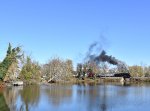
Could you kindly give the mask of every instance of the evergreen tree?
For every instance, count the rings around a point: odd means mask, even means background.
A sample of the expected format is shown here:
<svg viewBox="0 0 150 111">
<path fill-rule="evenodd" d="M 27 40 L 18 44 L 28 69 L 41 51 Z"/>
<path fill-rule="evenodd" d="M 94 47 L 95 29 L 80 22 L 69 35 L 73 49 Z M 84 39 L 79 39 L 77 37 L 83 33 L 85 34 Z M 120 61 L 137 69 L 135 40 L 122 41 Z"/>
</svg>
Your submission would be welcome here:
<svg viewBox="0 0 150 111">
<path fill-rule="evenodd" d="M 12 49 L 12 47 L 10 43 L 9 44 L 7 51 L 6 57 L 4 59 L 0 64 L 0 79 L 3 80 L 10 67 L 13 63 L 18 63 L 18 59 L 21 59 L 22 55 L 20 54 L 21 50 L 21 49 L 22 48 L 18 47 Z"/>
<path fill-rule="evenodd" d="M 11 54 L 12 48 L 11 44 L 9 43 L 8 49 L 7 52 L 7 56 L 9 56 Z"/>
<path fill-rule="evenodd" d="M 41 69 L 38 63 L 37 62 L 33 62 L 30 57 L 27 57 L 25 63 L 22 68 L 21 72 L 19 76 L 22 80 L 32 80 L 30 79 L 39 80 L 40 79 L 41 73 L 40 71 Z"/>
</svg>

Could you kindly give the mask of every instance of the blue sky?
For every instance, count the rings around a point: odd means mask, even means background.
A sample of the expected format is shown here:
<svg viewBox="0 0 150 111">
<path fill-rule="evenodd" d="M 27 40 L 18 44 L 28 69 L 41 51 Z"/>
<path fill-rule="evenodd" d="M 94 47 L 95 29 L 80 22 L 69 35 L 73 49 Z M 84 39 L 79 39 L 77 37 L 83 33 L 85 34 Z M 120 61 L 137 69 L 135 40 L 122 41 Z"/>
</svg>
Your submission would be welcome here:
<svg viewBox="0 0 150 111">
<path fill-rule="evenodd" d="M 130 65 L 139 64 L 143 63 L 144 64 L 150 65 L 150 44 L 149 46 L 150 38 L 150 0 L 2 0 L 0 3 L 0 60 L 2 61 L 6 53 L 7 48 L 9 41 L 14 46 L 21 45 L 26 54 L 31 55 L 31 57 L 41 63 L 45 63 L 52 57 L 56 56 L 60 57 L 64 59 L 69 58 L 73 60 L 75 64 L 81 61 L 85 54 L 88 49 L 89 45 L 95 41 L 99 41 L 103 44 L 103 48 L 106 50 L 108 55 L 112 55 Z M 101 39 L 101 36 L 105 37 L 106 40 Z"/>
</svg>

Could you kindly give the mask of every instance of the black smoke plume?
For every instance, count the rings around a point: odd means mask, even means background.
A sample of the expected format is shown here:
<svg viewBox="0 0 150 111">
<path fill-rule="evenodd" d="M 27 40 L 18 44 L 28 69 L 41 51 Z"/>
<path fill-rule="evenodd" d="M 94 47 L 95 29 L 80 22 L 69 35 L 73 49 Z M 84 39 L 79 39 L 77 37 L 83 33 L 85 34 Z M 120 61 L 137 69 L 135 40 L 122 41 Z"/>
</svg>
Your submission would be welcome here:
<svg viewBox="0 0 150 111">
<path fill-rule="evenodd" d="M 115 57 L 110 56 L 106 55 L 106 53 L 103 49 L 99 56 L 96 56 L 94 59 L 94 63 L 95 61 L 98 65 L 100 62 L 107 62 L 111 64 L 116 65 L 118 64 L 118 60 L 116 59 L 115 58 Z"/>
<path fill-rule="evenodd" d="M 85 60 L 89 62 L 94 62 L 98 65 L 102 62 L 107 62 L 113 65 L 116 65 L 118 69 L 119 70 L 125 72 L 130 72 L 128 70 L 128 66 L 122 61 L 119 60 L 112 56 L 107 55 L 105 50 L 96 51 L 94 55 L 93 53 L 95 47 L 97 49 L 101 49 L 103 48 L 98 48 L 98 46 L 101 46 L 97 43 L 99 42 L 96 42 L 91 45 L 90 46 Z M 100 52 L 98 55 L 97 52 Z"/>
</svg>

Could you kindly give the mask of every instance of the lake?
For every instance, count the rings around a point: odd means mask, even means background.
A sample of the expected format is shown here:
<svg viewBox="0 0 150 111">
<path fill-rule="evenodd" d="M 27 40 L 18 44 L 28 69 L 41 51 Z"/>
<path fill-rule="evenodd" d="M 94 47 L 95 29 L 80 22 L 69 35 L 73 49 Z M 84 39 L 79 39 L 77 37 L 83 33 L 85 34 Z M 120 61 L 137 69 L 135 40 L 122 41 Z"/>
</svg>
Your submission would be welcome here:
<svg viewBox="0 0 150 111">
<path fill-rule="evenodd" d="M 17 87 L 8 87 L 2 90 L 0 90 L 0 111 L 54 111 L 149 111 L 150 109 L 150 84 L 134 84 L 130 85 L 130 84 L 126 85 L 118 84 L 81 84 L 69 85 L 52 84 L 48 85 L 37 85 Z"/>
</svg>

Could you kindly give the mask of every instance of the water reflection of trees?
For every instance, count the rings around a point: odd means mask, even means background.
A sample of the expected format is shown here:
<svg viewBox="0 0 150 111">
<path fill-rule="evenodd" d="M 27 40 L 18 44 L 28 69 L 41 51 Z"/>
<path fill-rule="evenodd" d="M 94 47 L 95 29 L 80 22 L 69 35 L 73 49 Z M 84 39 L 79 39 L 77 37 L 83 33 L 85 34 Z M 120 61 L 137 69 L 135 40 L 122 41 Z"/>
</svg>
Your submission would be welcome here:
<svg viewBox="0 0 150 111">
<path fill-rule="evenodd" d="M 111 109 L 111 108 L 116 106 L 120 100 L 119 98 L 124 98 L 128 93 L 127 89 L 123 86 L 119 86 L 103 84 L 104 85 L 87 84 L 89 85 L 82 84 L 81 86 L 81 83 L 78 87 L 77 92 L 78 97 L 78 101 L 80 101 L 84 106 L 85 108 L 86 106 L 87 111 L 96 111 L 98 110 L 103 111 L 107 111 Z M 121 102 L 123 102 L 122 100 Z"/>
<path fill-rule="evenodd" d="M 3 94 L 6 101 L 6 103 L 11 110 L 12 111 L 16 111 L 17 107 L 16 100 L 17 102 L 17 98 L 19 93 L 20 87 L 14 87 L 16 88 L 9 87 L 7 88 L 3 91 Z"/>
<path fill-rule="evenodd" d="M 3 93 L 0 91 L 0 111 L 10 111 L 9 107 L 8 106 L 6 103 Z"/>
<path fill-rule="evenodd" d="M 61 102 L 66 101 L 66 99 L 70 98 L 72 95 L 72 91 L 71 87 L 70 89 L 68 85 L 64 86 L 65 85 L 51 85 L 51 86 L 45 89 L 45 92 L 47 96 L 48 96 L 50 101 L 53 105 L 58 106 Z"/>
<path fill-rule="evenodd" d="M 78 87 L 77 91 L 78 99 L 79 102 L 83 102 L 80 104 L 83 104 L 84 107 L 86 107 L 87 111 L 92 111 L 99 110 L 98 107 L 99 106 L 98 103 L 99 102 L 97 98 L 100 96 L 98 92 L 99 89 L 98 88 L 96 84 L 80 84 Z"/>
<path fill-rule="evenodd" d="M 126 101 L 123 101 L 126 97 L 128 93 L 128 90 L 126 89 L 127 88 L 121 85 L 109 85 L 103 84 L 105 85 L 102 85 L 100 89 L 101 89 L 101 97 L 100 101 L 101 99 L 100 105 L 100 109 L 103 111 L 111 110 L 119 105 L 119 106 L 124 104 Z"/>
<path fill-rule="evenodd" d="M 23 103 L 20 108 L 20 110 L 30 111 L 29 110 L 30 106 L 32 106 L 32 108 L 35 104 L 35 108 L 36 107 L 39 101 L 40 95 L 40 86 L 36 85 L 32 86 L 34 85 L 30 86 L 28 86 L 24 87 L 22 91 L 20 91 L 21 99 Z"/>
</svg>

